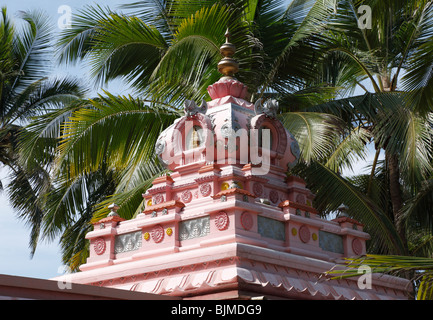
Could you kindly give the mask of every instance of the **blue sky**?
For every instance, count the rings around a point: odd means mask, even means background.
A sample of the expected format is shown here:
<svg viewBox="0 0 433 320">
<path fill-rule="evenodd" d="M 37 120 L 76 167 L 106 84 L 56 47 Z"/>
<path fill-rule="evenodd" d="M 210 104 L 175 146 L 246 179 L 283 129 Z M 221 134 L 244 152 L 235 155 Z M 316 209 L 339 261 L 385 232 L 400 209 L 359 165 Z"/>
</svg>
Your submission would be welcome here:
<svg viewBox="0 0 433 320">
<path fill-rule="evenodd" d="M 30 230 L 22 221 L 17 219 L 16 215 L 9 205 L 5 193 L 0 193 L 0 214 L 1 218 L 0 223 L 0 274 L 14 275 L 46 279 L 57 276 L 62 273 L 63 267 L 59 247 L 56 242 L 48 243 L 40 243 L 33 258 L 30 260 L 30 251 L 28 246 Z M 41 1 L 29 0 L 5 0 L 0 3 L 0 6 L 7 6 L 9 17 L 16 17 L 17 11 L 21 10 L 42 9 L 50 15 L 53 24 L 56 28 L 56 31 L 60 31 L 57 26 L 57 21 L 61 18 L 62 14 L 58 12 L 58 8 L 63 5 L 67 5 L 71 7 L 73 12 L 87 4 L 100 3 L 115 8 L 117 5 L 131 2 L 127 0 L 109 0 L 99 1 L 77 0 L 72 1 L 66 0 L 45 0 Z M 54 66 L 57 74 L 65 75 L 70 74 L 75 76 L 84 74 L 81 67 L 65 68 L 65 66 Z M 125 88 L 119 83 L 112 84 L 109 88 L 113 93 L 122 93 Z M 4 184 L 7 179 L 7 171 L 4 169 L 0 169 L 0 179 Z"/>
<path fill-rule="evenodd" d="M 56 241 L 49 243 L 40 243 L 34 257 L 30 260 L 30 251 L 28 247 L 29 237 L 29 229 L 25 226 L 24 222 L 17 219 L 15 214 L 9 205 L 6 195 L 4 193 L 0 195 L 0 209 L 1 213 L 0 228 L 0 274 L 5 274 L 41 278 L 45 279 L 54 277 L 60 274 L 63 269 L 59 248 Z M 50 15 L 53 25 L 57 27 L 57 21 L 62 16 L 58 12 L 58 8 L 63 5 L 67 5 L 71 7 L 73 12 L 87 4 L 91 4 L 96 2 L 85 0 L 63 1 L 49 0 L 42 1 L 28 0 L 8 0 L 2 1 L 1 6 L 6 6 L 10 16 L 14 16 L 18 10 L 25 10 L 38 8 L 44 10 Z M 66 68 L 63 66 L 57 66 L 56 73 L 64 75 L 69 74 L 82 76 L 85 72 L 80 67 L 70 68 Z M 118 4 L 134 2 L 129 0 L 106 0 L 97 2 L 115 9 Z M 114 93 L 123 93 L 127 88 L 120 82 L 116 82 L 109 87 L 109 90 Z M 7 177 L 7 171 L 0 169 L 0 178 L 3 183 Z M 359 172 L 360 168 L 364 168 L 365 162 L 360 162 L 354 168 L 354 172 Z"/>
</svg>

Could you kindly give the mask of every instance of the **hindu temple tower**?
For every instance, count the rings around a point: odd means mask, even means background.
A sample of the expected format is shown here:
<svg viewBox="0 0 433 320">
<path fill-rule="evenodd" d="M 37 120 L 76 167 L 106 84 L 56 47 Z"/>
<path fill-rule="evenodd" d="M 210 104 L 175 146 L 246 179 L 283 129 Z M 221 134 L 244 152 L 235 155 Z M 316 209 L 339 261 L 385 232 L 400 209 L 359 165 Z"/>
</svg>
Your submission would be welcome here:
<svg viewBox="0 0 433 320">
<path fill-rule="evenodd" d="M 85 236 L 90 242 L 90 257 L 78 273 L 62 276 L 55 279 L 85 284 L 194 299 L 250 299 L 256 297 L 284 299 L 406 299 L 408 280 L 385 275 L 373 276 L 371 289 L 360 289 L 356 278 L 340 280 L 319 281 L 320 275 L 334 267 L 341 258 L 366 254 L 366 241 L 370 237 L 359 222 L 346 217 L 338 218 L 331 221 L 321 219 L 312 205 L 314 196 L 299 177 L 286 175 L 289 168 L 297 163 L 299 156 L 299 146 L 295 139 L 276 117 L 277 102 L 271 100 L 252 103 L 246 100 L 247 87 L 234 78 L 239 66 L 234 59 L 235 48 L 226 34 L 227 41 L 221 48 L 222 60 L 217 66 L 223 78 L 207 88 L 212 101 L 185 102 L 185 114 L 161 133 L 155 147 L 159 158 L 172 172 L 156 179 L 144 195 L 146 207 L 135 219 L 125 220 L 116 213 L 118 207 L 113 205 L 107 217 L 94 224 L 94 229 Z"/>
</svg>

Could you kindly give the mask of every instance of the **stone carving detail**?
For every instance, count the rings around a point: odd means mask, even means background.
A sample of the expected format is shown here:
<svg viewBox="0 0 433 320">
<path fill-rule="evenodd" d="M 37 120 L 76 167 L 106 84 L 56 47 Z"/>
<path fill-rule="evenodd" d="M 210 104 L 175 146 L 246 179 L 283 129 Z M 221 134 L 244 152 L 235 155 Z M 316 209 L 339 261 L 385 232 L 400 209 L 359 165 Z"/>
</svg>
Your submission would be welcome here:
<svg viewBox="0 0 433 320">
<path fill-rule="evenodd" d="M 241 223 L 242 227 L 246 230 L 250 230 L 253 226 L 253 218 L 251 214 L 252 213 L 247 212 L 243 212 L 241 216 Z"/>
<path fill-rule="evenodd" d="M 300 239 L 303 243 L 307 243 L 310 239 L 310 232 L 308 227 L 304 225 L 302 225 L 299 229 L 299 237 Z"/>
<path fill-rule="evenodd" d="M 138 232 L 133 232 L 119 235 L 115 237 L 115 243 L 114 250 L 116 254 L 126 252 L 137 250 L 141 247 L 142 243 L 142 232 L 140 231 L 136 231 Z"/>
<path fill-rule="evenodd" d="M 153 203 L 154 205 L 159 204 L 163 202 L 164 202 L 164 196 L 162 194 L 158 194 L 154 196 Z"/>
<path fill-rule="evenodd" d="M 208 235 L 210 232 L 210 216 L 192 219 L 180 222 L 179 227 L 179 240 L 187 240 Z"/>
<path fill-rule="evenodd" d="M 155 225 L 151 232 L 152 239 L 153 239 L 155 243 L 160 243 L 164 238 L 164 230 L 162 226 L 160 225 Z"/>
<path fill-rule="evenodd" d="M 193 101 L 189 100 L 185 100 L 184 105 L 184 110 L 185 114 L 187 117 L 191 117 L 197 114 L 197 113 L 201 113 L 205 114 L 208 108 L 207 102 L 203 99 L 200 107 L 198 107 L 196 103 Z"/>
<path fill-rule="evenodd" d="M 229 123 L 225 123 L 221 128 L 221 134 L 224 138 L 228 138 L 235 135 L 237 131 L 241 129 L 241 126 L 237 123 L 236 122 L 231 124 Z"/>
<path fill-rule="evenodd" d="M 200 186 L 200 193 L 201 193 L 203 197 L 209 196 L 211 192 L 212 189 L 209 183 L 205 183 L 201 185 Z"/>
<path fill-rule="evenodd" d="M 274 204 L 278 202 L 279 196 L 277 191 L 273 190 L 272 189 L 269 193 L 269 199 L 270 199 L 273 204 L 274 202 Z"/>
<path fill-rule="evenodd" d="M 260 114 L 264 114 L 268 117 L 272 118 L 276 118 L 276 116 L 279 106 L 277 101 L 273 99 L 272 99 L 265 101 L 264 106 L 262 103 L 262 99 L 258 99 L 255 104 L 254 107 L 256 115 Z"/>
<path fill-rule="evenodd" d="M 354 238 L 352 242 L 352 246 L 353 252 L 357 255 L 361 255 L 362 253 L 362 242 L 358 238 Z"/>
<path fill-rule="evenodd" d="M 320 230 L 319 231 L 319 247 L 326 251 L 342 254 L 344 253 L 343 240 L 341 235 L 339 235 L 332 233 Z"/>
<path fill-rule="evenodd" d="M 258 232 L 261 236 L 271 238 L 277 240 L 285 241 L 285 226 L 284 222 L 265 217 L 261 216 L 257 216 Z"/>
<path fill-rule="evenodd" d="M 306 200 L 305 195 L 301 194 L 298 194 L 296 197 L 296 202 L 301 204 L 305 204 L 306 202 Z"/>
<path fill-rule="evenodd" d="M 106 248 L 106 243 L 104 239 L 105 238 L 100 237 L 96 239 L 95 239 L 93 247 L 95 252 L 97 255 L 101 255 L 105 252 Z"/>
<path fill-rule="evenodd" d="M 262 195 L 263 191 L 263 185 L 261 183 L 257 182 L 256 181 L 253 185 L 253 192 L 255 196 L 260 197 Z"/>
<path fill-rule="evenodd" d="M 192 195 L 191 191 L 187 190 L 186 189 L 183 193 L 182 191 L 181 198 L 184 203 L 189 203 L 192 199 Z"/>
<path fill-rule="evenodd" d="M 223 230 L 227 229 L 229 224 L 229 218 L 226 212 L 222 211 L 215 216 L 215 224 L 218 230 L 222 231 Z"/>
</svg>

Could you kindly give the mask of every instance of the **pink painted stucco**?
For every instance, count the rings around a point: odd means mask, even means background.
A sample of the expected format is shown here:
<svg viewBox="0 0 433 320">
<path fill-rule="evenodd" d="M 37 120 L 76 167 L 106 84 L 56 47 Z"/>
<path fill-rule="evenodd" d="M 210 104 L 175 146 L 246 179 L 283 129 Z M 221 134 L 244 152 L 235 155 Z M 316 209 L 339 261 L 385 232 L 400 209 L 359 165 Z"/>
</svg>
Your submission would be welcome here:
<svg viewBox="0 0 433 320">
<path fill-rule="evenodd" d="M 202 111 L 185 115 L 160 135 L 158 150 L 160 159 L 172 172 L 157 179 L 144 195 L 145 210 L 135 218 L 128 221 L 112 215 L 95 223 L 94 230 L 85 236 L 90 242 L 90 257 L 78 273 L 55 278 L 78 283 L 194 299 L 217 299 L 248 298 L 265 295 L 272 298 L 305 299 L 405 299 L 408 288 L 408 280 L 388 276 L 373 276 L 371 289 L 360 289 L 356 278 L 341 280 L 323 281 L 321 275 L 335 266 L 342 257 L 360 256 L 366 253 L 366 241 L 370 236 L 364 232 L 362 224 L 345 217 L 331 221 L 323 220 L 312 206 L 314 196 L 301 178 L 286 175 L 287 169 L 298 160 L 297 142 L 275 117 L 259 112 L 253 103 L 246 101 L 246 86 L 235 80 L 220 81 L 208 88 L 212 99 Z M 235 129 L 259 129 L 264 125 L 272 131 L 273 142 L 271 146 L 269 171 L 264 175 L 253 174 L 260 164 L 243 163 L 245 152 L 249 153 L 251 145 L 239 139 L 235 149 L 208 157 L 210 146 L 227 145 L 227 138 L 224 134 L 224 126 Z M 208 130 L 202 137 L 200 146 L 186 151 L 185 144 L 185 127 L 188 121 Z"/>
</svg>

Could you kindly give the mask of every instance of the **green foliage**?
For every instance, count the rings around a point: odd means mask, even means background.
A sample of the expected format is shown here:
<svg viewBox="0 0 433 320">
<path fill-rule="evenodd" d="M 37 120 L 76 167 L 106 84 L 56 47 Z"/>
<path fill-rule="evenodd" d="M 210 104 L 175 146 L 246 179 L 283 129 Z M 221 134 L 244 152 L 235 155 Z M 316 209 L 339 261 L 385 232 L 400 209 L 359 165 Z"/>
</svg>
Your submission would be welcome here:
<svg viewBox="0 0 433 320">
<path fill-rule="evenodd" d="M 44 12 L 21 12 L 19 17 L 24 21 L 23 29 L 16 30 L 8 17 L 6 8 L 2 8 L 0 20 L 0 156 L 1 164 L 9 170 L 9 183 L 6 188 L 10 202 L 20 218 L 30 226 L 30 247 L 33 254 L 40 236 L 42 222 L 44 217 L 42 200 L 51 187 L 51 179 L 44 158 L 47 154 L 41 151 L 49 147 L 40 142 L 38 150 L 33 154 L 39 156 L 34 158 L 28 157 L 25 161 L 21 156 L 20 150 L 25 143 L 22 138 L 25 133 L 24 126 L 34 117 L 42 116 L 52 108 L 59 108 L 81 97 L 85 93 L 76 80 L 49 78 L 49 63 L 52 59 L 51 27 L 48 22 L 49 20 Z"/>
<path fill-rule="evenodd" d="M 39 114 L 22 133 L 22 162 L 33 168 L 50 168 L 52 182 L 42 197 L 35 194 L 35 201 L 47 212 L 35 211 L 33 224 L 49 239 L 61 234 L 65 261 L 76 269 L 87 255 L 83 237 L 91 222 L 104 217 L 108 212 L 106 205 L 114 201 L 120 205 L 119 214 L 127 219 L 135 216 L 143 206 L 141 194 L 163 170 L 154 155 L 154 145 L 158 135 L 180 115 L 180 107 L 185 99 L 208 99 L 206 88 L 220 78 L 216 65 L 220 59 L 219 48 L 223 42 L 225 30 L 229 28 L 240 66 L 237 78 L 248 86 L 251 102 L 261 97 L 278 99 L 281 107 L 279 118 L 300 143 L 302 160 L 293 172 L 303 176 L 316 196 L 315 205 L 324 214 L 333 212 L 343 203 L 349 207 L 349 214 L 366 225 L 366 230 L 371 233 L 370 251 L 378 253 L 432 255 L 431 182 L 433 166 L 431 99 L 432 7 L 429 1 L 347 0 L 293 0 L 288 5 L 283 1 L 173 1 L 145 0 L 122 6 L 129 13 L 121 13 L 99 6 L 88 6 L 75 15 L 71 27 L 63 32 L 57 45 L 59 60 L 66 63 L 86 62 L 96 85 L 120 78 L 135 90 L 134 97 L 115 96 L 107 92 L 94 99 L 83 99 L 63 107 L 67 94 L 52 99 L 50 113 L 31 95 L 15 104 L 2 104 L 1 114 L 15 120 Z M 6 85 L 1 90 L 29 81 L 6 58 L 15 54 L 7 45 L 13 37 L 9 21 L 3 19 L 0 56 L 1 77 Z M 46 51 L 46 37 L 35 42 L 34 28 L 46 28 L 42 20 L 36 20 L 26 30 L 18 47 L 22 51 Z M 366 159 L 368 146 L 373 146 L 376 155 L 371 165 L 371 174 L 346 178 L 340 173 L 352 167 L 355 161 Z M 359 5 L 369 5 L 372 9 L 372 29 L 358 28 Z M 36 72 L 37 59 L 26 59 L 24 54 L 16 54 L 23 61 L 29 61 L 28 72 Z M 53 87 L 73 86 L 73 82 L 53 82 Z M 363 95 L 354 95 L 356 87 L 365 90 Z M 386 156 L 382 162 L 378 158 L 382 153 Z"/>
</svg>

